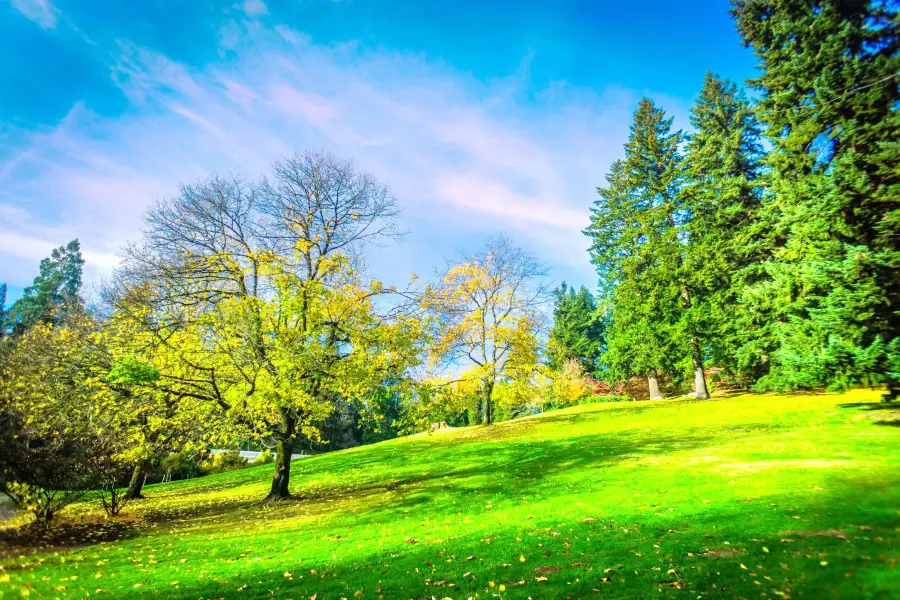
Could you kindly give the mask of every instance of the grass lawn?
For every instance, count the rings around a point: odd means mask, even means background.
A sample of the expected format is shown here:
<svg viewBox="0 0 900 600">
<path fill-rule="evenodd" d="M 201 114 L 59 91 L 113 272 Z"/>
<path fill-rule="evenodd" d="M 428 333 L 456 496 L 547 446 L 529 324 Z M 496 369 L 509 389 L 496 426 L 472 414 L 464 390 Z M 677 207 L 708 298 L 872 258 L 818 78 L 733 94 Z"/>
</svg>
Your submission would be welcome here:
<svg viewBox="0 0 900 600">
<path fill-rule="evenodd" d="M 98 526 L 73 530 L 64 545 L 33 552 L 8 547 L 0 560 L 0 597 L 215 598 L 373 599 L 420 598 L 900 598 L 900 410 L 878 403 L 879 391 L 857 391 L 844 395 L 734 396 L 706 401 L 679 400 L 582 406 L 492 426 L 441 431 L 293 462 L 292 489 L 298 500 L 272 506 L 257 504 L 267 491 L 272 465 L 145 488 L 148 499 L 129 505 L 117 522 L 106 524 L 86 505 L 71 507 L 59 519 L 96 518 Z"/>
</svg>

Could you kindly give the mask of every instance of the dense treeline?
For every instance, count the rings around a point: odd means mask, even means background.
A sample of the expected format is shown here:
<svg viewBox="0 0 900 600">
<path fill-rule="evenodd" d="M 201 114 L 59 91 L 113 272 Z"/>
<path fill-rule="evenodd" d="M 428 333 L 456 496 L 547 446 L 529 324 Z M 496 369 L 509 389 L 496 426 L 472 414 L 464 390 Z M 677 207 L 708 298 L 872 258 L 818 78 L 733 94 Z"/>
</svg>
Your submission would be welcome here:
<svg viewBox="0 0 900 600">
<path fill-rule="evenodd" d="M 590 257 L 599 277 L 596 293 L 563 285 L 549 294 L 544 264 L 505 237 L 491 238 L 481 250 L 462 254 L 430 282 L 412 276 L 405 286 L 386 285 L 366 273 L 368 247 L 396 236 L 400 208 L 388 189 L 374 176 L 326 153 L 302 153 L 280 160 L 260 179 L 210 177 L 187 185 L 147 211 L 143 229 L 92 307 L 80 295 L 83 261 L 77 240 L 53 251 L 21 298 L 6 308 L 6 286 L 0 287 L 0 490 L 43 521 L 85 493 L 98 495 L 110 516 L 141 495 L 145 476 L 163 464 L 179 466 L 211 448 L 235 448 L 247 444 L 272 450 L 274 469 L 268 501 L 290 497 L 290 457 L 297 451 L 326 451 L 448 425 L 486 424 L 584 400 L 607 384 L 645 377 L 649 398 L 690 390 L 706 399 L 716 383 L 775 390 L 884 386 L 891 398 L 900 393 L 900 106 L 897 10 L 889 3 L 738 0 L 732 9 L 740 32 L 759 58 L 761 70 L 747 94 L 736 84 L 709 73 L 690 113 L 691 132 L 677 130 L 663 108 L 646 97 L 639 102 L 622 157 L 611 165 L 590 214 Z M 547 333 L 543 322 L 551 304 L 553 325 Z"/>
<path fill-rule="evenodd" d="M 611 378 L 647 376 L 652 396 L 657 394 L 656 375 L 663 371 L 679 382 L 691 372 L 697 397 L 708 397 L 705 367 L 716 366 L 733 384 L 782 391 L 804 388 L 844 389 L 860 385 L 886 385 L 891 398 L 900 394 L 900 130 L 900 60 L 897 7 L 883 2 L 796 2 L 781 0 L 738 0 L 732 11 L 741 34 L 760 60 L 761 76 L 749 82 L 758 100 L 753 102 L 734 84 L 710 73 L 690 114 L 691 133 L 675 130 L 663 109 L 646 97 L 636 110 L 623 158 L 612 165 L 592 210 L 591 223 L 585 232 L 591 239 L 591 257 L 599 276 L 599 309 L 607 322 L 603 344 L 608 348 L 592 369 Z"/>
</svg>

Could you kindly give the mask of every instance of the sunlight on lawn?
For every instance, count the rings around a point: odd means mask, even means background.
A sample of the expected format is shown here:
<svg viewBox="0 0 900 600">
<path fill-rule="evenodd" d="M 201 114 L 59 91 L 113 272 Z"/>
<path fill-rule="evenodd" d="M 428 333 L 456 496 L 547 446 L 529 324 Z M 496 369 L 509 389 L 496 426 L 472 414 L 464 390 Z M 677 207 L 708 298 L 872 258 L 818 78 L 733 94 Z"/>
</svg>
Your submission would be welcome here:
<svg viewBox="0 0 900 600">
<path fill-rule="evenodd" d="M 258 504 L 267 491 L 271 465 L 146 488 L 148 499 L 129 506 L 120 519 L 130 525 L 123 539 L 3 559 L 5 598 L 28 592 L 41 596 L 174 597 L 411 598 L 526 597 L 696 597 L 699 589 L 711 597 L 867 597 L 898 586 L 899 430 L 885 425 L 900 417 L 899 410 L 876 410 L 877 392 L 855 391 L 844 395 L 778 396 L 740 395 L 703 402 L 681 400 L 580 406 L 492 426 L 440 431 L 293 462 L 293 501 L 272 505 Z M 73 515 L 94 510 L 76 505 Z"/>
</svg>

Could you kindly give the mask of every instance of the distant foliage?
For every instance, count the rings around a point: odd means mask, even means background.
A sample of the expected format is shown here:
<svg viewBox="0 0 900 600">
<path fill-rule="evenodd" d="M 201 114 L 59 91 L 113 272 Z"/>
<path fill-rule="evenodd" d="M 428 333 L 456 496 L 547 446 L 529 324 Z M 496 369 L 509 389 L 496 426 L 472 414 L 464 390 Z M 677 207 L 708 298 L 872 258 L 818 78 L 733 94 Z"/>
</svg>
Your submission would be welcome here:
<svg viewBox="0 0 900 600">
<path fill-rule="evenodd" d="M 262 451 L 259 457 L 257 457 L 253 463 L 255 465 L 260 465 L 269 464 L 274 462 L 274 456 L 270 449 L 266 449 Z"/>
<path fill-rule="evenodd" d="M 601 360 L 606 349 L 605 343 L 606 323 L 604 315 L 591 293 L 583 285 L 578 291 L 564 283 L 554 291 L 553 324 L 548 343 L 548 364 L 555 369 L 561 368 L 569 359 L 576 359 L 588 375 L 595 376 L 603 371 Z"/>
<path fill-rule="evenodd" d="M 40 272 L 31 285 L 24 290 L 23 296 L 14 303 L 7 311 L 3 310 L 2 328 L 7 335 L 19 336 L 38 323 L 56 324 L 65 319 L 67 314 L 83 310 L 83 301 L 79 293 L 82 285 L 82 269 L 84 264 L 78 240 L 73 240 L 65 246 L 54 249 L 49 257 L 42 260 L 40 264 Z M 1 304 L 5 303 L 6 289 L 4 284 L 3 289 Z"/>
<path fill-rule="evenodd" d="M 201 465 L 204 472 L 208 474 L 227 472 L 242 469 L 248 465 L 248 460 L 240 455 L 237 451 L 233 451 L 214 454 L 206 461 Z"/>
</svg>

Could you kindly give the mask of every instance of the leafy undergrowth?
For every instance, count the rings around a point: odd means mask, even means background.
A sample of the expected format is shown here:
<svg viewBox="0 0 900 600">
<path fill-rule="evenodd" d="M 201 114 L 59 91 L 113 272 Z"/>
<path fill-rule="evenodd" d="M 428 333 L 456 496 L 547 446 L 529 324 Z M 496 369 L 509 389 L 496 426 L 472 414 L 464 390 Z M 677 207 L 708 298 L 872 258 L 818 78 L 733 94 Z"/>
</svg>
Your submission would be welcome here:
<svg viewBox="0 0 900 600">
<path fill-rule="evenodd" d="M 0 596 L 145 598 L 499 598 L 884 598 L 900 596 L 900 410 L 877 402 L 878 392 L 856 391 L 846 395 L 734 396 L 705 401 L 684 400 L 583 406 L 493 426 L 441 431 L 293 462 L 293 500 L 275 505 L 258 503 L 267 490 L 271 465 L 146 488 L 148 499 L 130 505 L 114 527 L 98 521 L 99 534 L 63 524 L 39 551 L 9 547 L 0 572 Z M 59 518 L 92 520 L 91 507 L 75 506 Z"/>
</svg>

